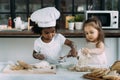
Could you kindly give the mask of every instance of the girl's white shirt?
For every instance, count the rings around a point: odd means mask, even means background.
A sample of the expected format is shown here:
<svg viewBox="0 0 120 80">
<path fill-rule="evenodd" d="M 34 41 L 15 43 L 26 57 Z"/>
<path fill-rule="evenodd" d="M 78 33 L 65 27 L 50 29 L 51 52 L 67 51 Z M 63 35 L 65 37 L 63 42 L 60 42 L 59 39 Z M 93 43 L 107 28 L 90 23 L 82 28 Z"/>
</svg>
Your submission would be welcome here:
<svg viewBox="0 0 120 80">
<path fill-rule="evenodd" d="M 43 42 L 41 39 L 41 37 L 39 37 L 39 38 L 35 40 L 34 45 L 34 50 L 38 53 L 43 54 L 45 56 L 45 60 L 49 62 L 50 63 L 57 63 L 59 58 L 61 54 L 60 51 L 61 53 L 62 46 L 63 46 L 66 39 L 62 34 L 55 34 L 55 35 L 52 40 L 51 42 L 47 43 Z"/>
<path fill-rule="evenodd" d="M 103 51 L 103 53 L 100 53 L 100 52 L 95 50 L 96 54 L 94 53 L 94 54 L 90 54 L 90 55 L 85 57 L 85 60 L 87 58 L 87 63 L 86 64 L 91 66 L 94 66 L 95 65 L 95 66 L 99 66 L 100 67 L 101 66 L 102 67 L 103 66 L 103 67 L 105 66 L 106 67 L 107 66 L 107 58 L 106 57 L 105 51 Z M 96 44 L 91 42 L 88 42 L 87 45 L 85 46 L 85 48 L 89 48 L 89 49 L 92 49 L 94 51 L 94 49 L 96 49 Z M 78 54 L 80 54 L 81 55 L 82 53 L 81 53 L 81 49 L 78 51 Z M 88 57 L 88 58 L 87 57 Z M 80 62 L 81 62 L 81 61 Z M 83 62 L 84 62 L 84 61 Z"/>
<path fill-rule="evenodd" d="M 96 51 L 96 54 L 91 54 L 91 57 L 89 63 L 92 64 L 98 64 L 102 65 L 107 64 L 106 53 L 105 55 L 105 50 L 102 52 L 104 53 L 99 53 L 100 52 L 98 51 Z M 96 43 L 93 43 L 89 42 L 86 47 L 94 50 L 96 47 Z M 99 54 L 97 54 L 97 52 L 98 52 Z"/>
</svg>

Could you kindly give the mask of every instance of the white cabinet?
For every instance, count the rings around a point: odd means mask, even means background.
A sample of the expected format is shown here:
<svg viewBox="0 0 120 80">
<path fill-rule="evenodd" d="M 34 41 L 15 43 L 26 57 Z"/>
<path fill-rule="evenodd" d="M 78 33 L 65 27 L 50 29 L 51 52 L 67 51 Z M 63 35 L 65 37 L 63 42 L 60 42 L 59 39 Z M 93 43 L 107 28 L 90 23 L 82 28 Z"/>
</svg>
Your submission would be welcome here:
<svg viewBox="0 0 120 80">
<path fill-rule="evenodd" d="M 120 38 L 118 38 L 118 45 L 117 43 L 118 47 L 118 60 L 120 60 Z"/>
<path fill-rule="evenodd" d="M 33 45 L 35 38 L 0 38 L 0 62 L 5 61 L 6 62 L 7 61 L 11 61 L 24 60 L 28 62 L 33 62 L 37 60 L 33 58 L 32 55 L 33 49 Z"/>
<path fill-rule="evenodd" d="M 10 60 L 15 61 L 19 59 L 24 60 L 28 62 L 40 61 L 35 59 L 32 56 L 33 47 L 34 41 L 36 38 L 1 38 L 0 41 L 0 61 L 6 61 Z M 105 38 L 106 53 L 108 61 L 108 64 L 111 65 L 115 60 L 120 59 L 120 49 L 118 48 L 120 45 L 120 38 Z M 68 38 L 73 41 L 74 41 L 77 47 L 77 50 L 83 47 L 85 43 L 85 39 L 83 38 Z M 63 54 L 67 54 L 70 48 L 66 46 L 63 46 L 62 54 L 63 52 Z"/>
<path fill-rule="evenodd" d="M 115 61 L 118 59 L 118 55 L 120 52 L 120 51 L 118 48 L 119 45 L 118 44 L 120 44 L 120 40 L 119 38 L 119 43 L 118 42 L 118 38 L 105 38 L 105 41 L 106 53 L 108 61 L 108 65 L 112 65 L 114 62 Z M 85 39 L 83 38 L 68 38 L 73 41 L 74 41 L 77 46 L 77 49 L 79 49 L 83 47 L 85 43 Z M 69 48 L 65 46 L 64 45 L 63 52 L 61 53 L 66 53 L 64 54 L 68 53 Z M 118 49 L 119 51 L 119 53 L 118 53 Z M 119 59 L 120 57 L 120 55 L 119 55 Z M 101 57 L 101 59 L 102 59 L 102 58 Z"/>
<path fill-rule="evenodd" d="M 111 65 L 117 60 L 118 60 L 118 53 L 119 55 L 118 50 L 118 38 L 107 38 L 105 39 L 106 53 L 108 61 L 108 64 Z"/>
</svg>

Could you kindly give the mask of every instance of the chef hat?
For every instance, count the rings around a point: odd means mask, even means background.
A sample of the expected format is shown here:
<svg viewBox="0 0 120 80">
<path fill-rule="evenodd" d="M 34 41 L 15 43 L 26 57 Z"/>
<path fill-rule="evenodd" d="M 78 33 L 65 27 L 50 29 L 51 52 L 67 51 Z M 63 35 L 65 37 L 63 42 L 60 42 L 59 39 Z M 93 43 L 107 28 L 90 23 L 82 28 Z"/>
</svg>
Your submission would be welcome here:
<svg viewBox="0 0 120 80">
<path fill-rule="evenodd" d="M 56 26 L 56 21 L 60 16 L 60 12 L 54 7 L 45 7 L 47 8 L 43 8 L 36 11 L 31 14 L 31 20 L 36 23 L 37 23 L 39 27 L 52 27 Z"/>
</svg>

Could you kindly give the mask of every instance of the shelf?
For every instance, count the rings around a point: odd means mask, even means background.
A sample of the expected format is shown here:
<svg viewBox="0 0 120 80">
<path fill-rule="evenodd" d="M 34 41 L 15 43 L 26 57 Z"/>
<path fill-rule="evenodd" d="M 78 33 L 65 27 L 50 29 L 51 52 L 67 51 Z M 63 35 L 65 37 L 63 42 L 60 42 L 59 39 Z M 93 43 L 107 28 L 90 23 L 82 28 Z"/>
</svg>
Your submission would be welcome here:
<svg viewBox="0 0 120 80">
<path fill-rule="evenodd" d="M 0 38 L 35 38 L 39 37 L 39 34 L 34 34 L 33 32 L 25 30 L 26 31 L 0 31 Z M 82 31 L 80 30 L 74 30 L 60 29 L 61 30 L 57 30 L 57 32 L 63 34 L 65 37 L 70 38 L 79 38 L 84 37 L 84 35 Z M 120 37 L 120 30 L 104 30 L 105 36 L 106 37 Z"/>
</svg>

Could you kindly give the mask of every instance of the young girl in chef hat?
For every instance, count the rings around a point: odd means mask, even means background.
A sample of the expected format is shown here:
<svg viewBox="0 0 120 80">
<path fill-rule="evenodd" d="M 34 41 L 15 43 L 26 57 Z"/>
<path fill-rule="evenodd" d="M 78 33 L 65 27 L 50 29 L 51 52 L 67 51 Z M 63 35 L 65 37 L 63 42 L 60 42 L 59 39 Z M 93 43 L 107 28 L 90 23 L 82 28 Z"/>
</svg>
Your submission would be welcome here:
<svg viewBox="0 0 120 80">
<path fill-rule="evenodd" d="M 85 58 L 83 58 L 79 59 L 79 62 L 87 65 L 99 66 L 99 67 L 101 66 L 106 67 L 107 65 L 107 61 L 105 51 L 104 38 L 104 34 L 101 26 L 101 22 L 99 21 L 97 17 L 91 17 L 90 19 L 86 20 L 83 24 L 83 29 L 87 43 L 87 45 L 83 48 L 79 50 L 78 55 L 82 55 L 80 54 L 84 55 Z M 82 61 L 81 59 L 86 59 L 86 61 L 84 60 Z M 87 63 L 83 63 L 84 61 Z"/>
<path fill-rule="evenodd" d="M 40 34 L 40 37 L 39 38 L 35 40 L 34 45 L 33 57 L 36 59 L 43 60 L 45 60 L 49 62 L 50 63 L 57 63 L 57 62 L 60 58 L 60 52 L 62 48 L 62 47 L 64 44 L 70 47 L 71 49 L 69 54 L 67 55 L 69 56 L 73 56 L 74 58 L 77 54 L 77 52 L 73 43 L 73 42 L 65 38 L 62 34 L 58 33 L 56 33 L 56 29 L 55 28 L 56 24 L 56 20 L 60 17 L 60 12 L 54 7 L 47 7 L 42 9 L 41 9 L 34 12 L 32 14 L 30 18 L 31 18 L 31 21 L 36 23 L 32 29 L 32 31 L 38 34 Z"/>
</svg>

